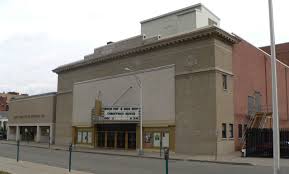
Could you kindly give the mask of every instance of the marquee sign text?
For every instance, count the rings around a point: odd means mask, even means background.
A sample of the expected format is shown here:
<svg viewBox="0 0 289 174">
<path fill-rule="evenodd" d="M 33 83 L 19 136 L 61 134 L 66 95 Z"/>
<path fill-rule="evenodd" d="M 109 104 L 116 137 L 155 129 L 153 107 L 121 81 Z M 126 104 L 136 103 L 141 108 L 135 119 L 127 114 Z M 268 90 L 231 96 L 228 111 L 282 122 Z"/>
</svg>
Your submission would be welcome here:
<svg viewBox="0 0 289 174">
<path fill-rule="evenodd" d="M 136 107 L 105 107 L 104 109 L 103 107 L 104 119 L 105 120 L 124 120 L 135 121 L 139 120 L 140 116 L 140 108 Z"/>
</svg>

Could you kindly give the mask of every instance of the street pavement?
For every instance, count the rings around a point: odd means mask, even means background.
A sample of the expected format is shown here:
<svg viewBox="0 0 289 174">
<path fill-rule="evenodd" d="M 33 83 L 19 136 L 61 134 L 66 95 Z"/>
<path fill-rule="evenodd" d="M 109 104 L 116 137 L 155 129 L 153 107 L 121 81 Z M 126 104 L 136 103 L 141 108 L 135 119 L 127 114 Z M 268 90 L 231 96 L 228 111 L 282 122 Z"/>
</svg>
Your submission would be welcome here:
<svg viewBox="0 0 289 174">
<path fill-rule="evenodd" d="M 156 159 L 132 157 L 112 155 L 105 155 L 89 153 L 73 152 L 72 155 L 72 169 L 75 170 L 100 174 L 149 174 L 160 174 L 165 173 L 165 160 Z M 272 167 L 266 166 L 233 165 L 229 164 L 217 164 L 202 162 L 194 162 L 188 161 L 174 160 L 169 162 L 169 173 L 172 174 L 211 174 L 211 173 L 218 174 L 232 174 L 230 173 L 239 174 L 273 174 Z M 62 168 L 67 168 L 68 166 L 69 153 L 67 151 L 59 150 L 52 150 L 34 147 L 20 146 L 20 160 L 52 166 Z M 0 156 L 13 159 L 16 159 L 16 145 L 0 144 Z M 289 174 L 289 167 L 281 167 L 281 174 Z M 41 174 L 41 171 L 38 172 Z"/>
<path fill-rule="evenodd" d="M 67 169 L 56 167 L 45 165 L 37 163 L 34 163 L 26 161 L 20 161 L 17 163 L 15 159 L 0 157 L 0 174 L 2 170 L 3 171 L 8 172 L 12 174 L 40 174 L 68 174 L 69 172 Z M 93 174 L 91 173 L 76 171 L 72 170 L 70 173 L 71 174 Z"/>
</svg>

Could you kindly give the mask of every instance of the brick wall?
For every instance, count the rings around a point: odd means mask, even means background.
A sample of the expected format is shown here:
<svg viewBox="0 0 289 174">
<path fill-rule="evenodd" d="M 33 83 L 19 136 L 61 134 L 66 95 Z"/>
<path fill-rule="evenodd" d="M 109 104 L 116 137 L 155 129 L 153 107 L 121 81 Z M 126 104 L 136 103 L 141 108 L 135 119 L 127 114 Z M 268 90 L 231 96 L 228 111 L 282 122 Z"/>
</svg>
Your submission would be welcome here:
<svg viewBox="0 0 289 174">
<path fill-rule="evenodd" d="M 0 111 L 7 111 L 8 107 L 7 102 L 7 97 L 4 97 L 0 96 Z"/>
<path fill-rule="evenodd" d="M 267 106 L 271 107 L 272 103 L 271 72 L 271 60 L 269 56 L 261 50 L 257 48 L 245 41 L 241 41 L 240 43 L 234 45 L 233 50 L 233 63 L 234 85 L 234 104 L 235 126 L 235 148 L 238 149 L 240 148 L 239 144 L 238 133 L 238 124 L 247 124 L 246 115 L 248 112 L 248 96 L 252 96 L 254 93 L 256 91 L 261 93 L 261 105 Z M 289 115 L 288 110 L 289 74 L 288 72 L 289 70 L 287 66 L 277 61 L 278 100 L 279 106 L 280 128 L 289 128 L 289 121 L 288 119 Z"/>
<path fill-rule="evenodd" d="M 277 44 L 276 47 L 276 55 L 277 59 L 278 59 L 282 62 L 288 65 L 289 65 L 289 42 L 287 43 Z M 266 47 L 262 47 L 260 48 L 269 54 L 271 54 L 270 46 L 264 46 Z"/>
</svg>

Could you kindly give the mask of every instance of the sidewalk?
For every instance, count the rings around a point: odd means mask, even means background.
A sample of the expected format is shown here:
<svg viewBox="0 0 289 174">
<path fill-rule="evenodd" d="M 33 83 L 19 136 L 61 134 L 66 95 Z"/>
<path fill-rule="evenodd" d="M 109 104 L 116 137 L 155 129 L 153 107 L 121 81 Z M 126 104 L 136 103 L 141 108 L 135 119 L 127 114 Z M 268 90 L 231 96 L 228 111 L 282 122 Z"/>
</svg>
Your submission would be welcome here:
<svg viewBox="0 0 289 174">
<path fill-rule="evenodd" d="M 15 159 L 6 158 L 0 157 L 0 171 L 3 171 L 8 172 L 12 174 L 69 174 L 68 169 L 59 168 L 36 163 L 33 163 L 25 161 L 20 161 L 17 163 Z M 91 174 L 85 172 L 75 171 L 72 170 L 70 174 Z"/>
<path fill-rule="evenodd" d="M 170 153 L 170 159 L 173 160 L 191 161 L 200 162 L 205 162 L 225 164 L 240 165 L 248 165 L 269 166 L 273 166 L 273 159 L 271 158 L 247 158 L 241 157 L 241 153 L 239 152 L 235 152 L 230 154 L 219 156 L 216 160 L 215 156 L 204 155 L 192 156 L 180 154 L 172 153 Z M 151 152 L 145 151 L 144 155 L 143 156 L 139 156 L 135 150 L 123 150 L 101 149 L 97 149 L 87 148 L 75 147 L 73 150 L 74 152 L 91 153 L 107 155 L 126 156 L 130 157 L 145 158 L 150 158 L 163 159 L 163 155 L 161 158 L 159 153 L 155 152 Z M 47 149 L 48 148 L 48 144 L 29 142 L 29 144 L 26 142 L 21 142 L 22 147 L 23 146 L 27 146 Z M 56 150 L 68 150 L 68 145 L 67 147 L 63 146 L 51 145 L 51 149 Z M 281 159 L 280 161 L 280 165 L 283 166 L 289 167 L 289 159 Z M 7 144 L 14 144 L 15 146 L 16 142 L 14 141 L 0 141 L 0 143 Z"/>
</svg>

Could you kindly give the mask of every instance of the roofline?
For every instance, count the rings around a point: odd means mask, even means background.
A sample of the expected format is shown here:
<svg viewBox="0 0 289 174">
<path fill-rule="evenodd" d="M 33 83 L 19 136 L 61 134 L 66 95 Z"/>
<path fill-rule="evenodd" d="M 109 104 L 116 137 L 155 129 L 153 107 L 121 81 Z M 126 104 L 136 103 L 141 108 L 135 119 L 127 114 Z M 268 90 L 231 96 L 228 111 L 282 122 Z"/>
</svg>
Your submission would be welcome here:
<svg viewBox="0 0 289 174">
<path fill-rule="evenodd" d="M 202 7 L 206 9 L 208 11 L 215 17 L 220 21 L 221 20 L 218 16 L 205 6 L 202 4 Z"/>
<path fill-rule="evenodd" d="M 204 8 L 208 11 L 215 17 L 219 20 L 221 19 L 210 10 L 201 3 L 199 3 L 194 5 L 193 5 L 180 9 L 166 13 L 158 16 L 147 19 L 144 20 L 140 22 L 141 24 L 151 21 L 167 16 L 177 13 L 193 8 L 199 7 L 203 7 Z"/>
<path fill-rule="evenodd" d="M 261 49 L 261 48 L 254 45 L 247 41 L 241 37 L 233 33 L 233 35 L 234 35 L 240 39 L 240 40 L 244 41 L 252 46 L 263 53 L 264 53 L 267 58 L 271 59 L 271 54 L 268 53 Z M 276 56 L 276 61 L 282 65 L 286 68 L 289 69 L 289 66 L 278 59 L 277 58 Z"/>
<path fill-rule="evenodd" d="M 89 64 L 94 64 L 109 60 L 117 59 L 126 56 L 138 54 L 151 51 L 157 49 L 177 44 L 194 40 L 199 40 L 203 38 L 212 37 L 216 37 L 228 42 L 232 44 L 239 42 L 240 40 L 236 37 L 231 34 L 230 34 L 216 26 L 207 26 L 205 27 L 199 28 L 187 33 L 180 34 L 175 36 L 161 39 L 151 43 L 145 44 L 141 46 L 114 53 L 100 57 L 91 59 L 84 59 L 74 62 L 60 66 L 53 70 L 52 71 L 56 73 L 59 73 L 84 66 L 91 65 Z"/>
<path fill-rule="evenodd" d="M 276 47 L 280 45 L 284 45 L 288 44 L 289 46 L 289 42 L 281 42 L 283 43 L 279 43 L 275 44 Z M 264 46 L 258 47 L 262 49 L 263 48 L 268 48 L 269 47 L 270 49 L 271 45 L 266 45 L 268 46 Z"/>
<path fill-rule="evenodd" d="M 12 98 L 11 99 L 10 103 L 11 102 L 22 100 L 30 99 L 39 98 L 43 97 L 56 96 L 56 92 L 50 92 L 49 93 L 45 93 L 34 95 L 22 97 Z"/>
</svg>

